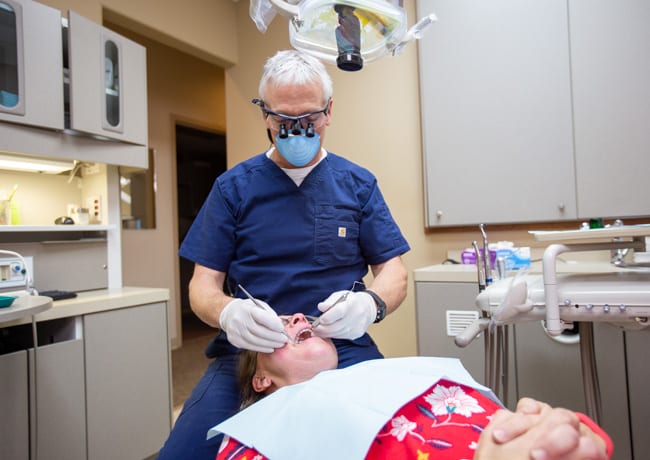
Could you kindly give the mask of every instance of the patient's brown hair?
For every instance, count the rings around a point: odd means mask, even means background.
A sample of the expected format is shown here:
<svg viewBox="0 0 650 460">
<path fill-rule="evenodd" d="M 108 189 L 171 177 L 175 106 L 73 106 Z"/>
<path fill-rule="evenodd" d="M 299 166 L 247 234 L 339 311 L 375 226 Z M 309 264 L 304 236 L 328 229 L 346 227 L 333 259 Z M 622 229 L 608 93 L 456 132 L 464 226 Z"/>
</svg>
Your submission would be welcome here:
<svg viewBox="0 0 650 460">
<path fill-rule="evenodd" d="M 240 390 L 241 405 L 241 409 L 245 408 L 263 398 L 266 394 L 255 391 L 253 387 L 252 380 L 255 374 L 257 366 L 257 352 L 249 350 L 241 350 L 239 357 L 238 381 Z"/>
</svg>

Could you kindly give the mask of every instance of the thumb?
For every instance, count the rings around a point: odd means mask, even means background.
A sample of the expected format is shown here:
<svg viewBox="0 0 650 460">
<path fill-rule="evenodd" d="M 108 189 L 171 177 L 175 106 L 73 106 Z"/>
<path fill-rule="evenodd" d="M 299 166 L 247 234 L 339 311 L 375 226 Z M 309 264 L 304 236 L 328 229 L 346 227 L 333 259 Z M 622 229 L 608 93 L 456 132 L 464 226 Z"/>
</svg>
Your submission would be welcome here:
<svg viewBox="0 0 650 460">
<path fill-rule="evenodd" d="M 271 330 L 282 333 L 284 330 L 284 326 L 278 315 L 273 311 L 268 311 L 260 309 L 256 309 L 251 312 L 251 315 L 255 321 L 259 324 L 264 326 Z"/>
<path fill-rule="evenodd" d="M 342 296 L 346 295 L 350 291 L 336 291 L 331 294 L 322 302 L 318 303 L 317 308 L 322 312 L 326 312 L 333 306 L 340 301 Z"/>
</svg>

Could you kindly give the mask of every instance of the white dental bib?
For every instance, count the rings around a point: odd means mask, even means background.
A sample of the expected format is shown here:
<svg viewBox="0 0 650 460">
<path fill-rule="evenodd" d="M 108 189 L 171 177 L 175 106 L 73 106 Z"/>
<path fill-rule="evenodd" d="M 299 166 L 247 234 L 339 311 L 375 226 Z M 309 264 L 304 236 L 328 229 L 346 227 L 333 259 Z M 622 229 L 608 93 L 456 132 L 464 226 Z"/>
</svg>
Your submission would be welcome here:
<svg viewBox="0 0 650 460">
<path fill-rule="evenodd" d="M 475 381 L 458 360 L 453 358 L 409 357 L 366 361 L 347 368 L 322 372 L 309 381 L 282 388 L 208 431 L 208 439 L 220 433 L 226 434 L 273 460 L 299 458 L 309 451 L 310 458 L 321 460 L 358 460 L 364 458 L 379 430 L 404 404 L 421 394 L 439 380 L 445 379 L 475 388 L 489 398 L 499 402 L 491 390 Z M 325 438 L 331 441 L 319 442 Z"/>
</svg>

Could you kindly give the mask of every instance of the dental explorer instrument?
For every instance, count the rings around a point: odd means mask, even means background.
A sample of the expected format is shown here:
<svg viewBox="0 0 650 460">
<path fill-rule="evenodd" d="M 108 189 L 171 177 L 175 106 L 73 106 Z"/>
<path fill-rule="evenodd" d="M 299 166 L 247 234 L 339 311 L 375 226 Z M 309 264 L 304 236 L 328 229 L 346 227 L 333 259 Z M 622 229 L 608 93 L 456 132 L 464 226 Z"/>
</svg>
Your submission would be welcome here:
<svg viewBox="0 0 650 460">
<path fill-rule="evenodd" d="M 264 310 L 270 311 L 276 314 L 276 312 L 269 308 L 268 308 L 262 304 L 256 299 L 240 284 L 238 284 L 238 288 L 258 307 Z M 295 339 L 291 338 L 287 332 L 283 330 L 282 332 L 289 340 L 291 342 L 295 344 L 298 343 Z"/>
</svg>

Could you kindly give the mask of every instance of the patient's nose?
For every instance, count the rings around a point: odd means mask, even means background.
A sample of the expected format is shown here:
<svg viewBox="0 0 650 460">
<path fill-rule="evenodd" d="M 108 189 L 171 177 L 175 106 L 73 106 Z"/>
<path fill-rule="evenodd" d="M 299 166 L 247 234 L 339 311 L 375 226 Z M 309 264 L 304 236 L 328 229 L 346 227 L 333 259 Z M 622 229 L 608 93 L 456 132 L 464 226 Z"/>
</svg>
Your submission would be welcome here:
<svg viewBox="0 0 650 460">
<path fill-rule="evenodd" d="M 290 323 L 291 325 L 295 325 L 302 322 L 308 322 L 304 314 L 300 313 L 296 313 L 291 316 Z"/>
</svg>

